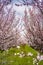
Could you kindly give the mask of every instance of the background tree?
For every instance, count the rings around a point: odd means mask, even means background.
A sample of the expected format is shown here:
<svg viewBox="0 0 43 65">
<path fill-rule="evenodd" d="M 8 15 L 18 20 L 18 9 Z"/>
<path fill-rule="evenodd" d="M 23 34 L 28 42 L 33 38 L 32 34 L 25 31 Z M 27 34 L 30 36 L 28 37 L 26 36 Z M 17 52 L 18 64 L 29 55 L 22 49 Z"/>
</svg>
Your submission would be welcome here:
<svg viewBox="0 0 43 65">
<path fill-rule="evenodd" d="M 33 0 L 34 4 L 36 4 L 36 5 L 39 9 L 42 14 L 43 14 L 43 0 Z"/>
<path fill-rule="evenodd" d="M 19 18 L 17 21 L 15 18 L 15 11 L 11 9 L 14 7 L 12 5 L 10 9 L 8 9 L 6 4 L 6 7 L 4 3 L 3 5 L 3 1 L 0 5 L 0 49 L 2 50 L 6 50 L 9 46 L 10 45 L 12 44 L 12 46 L 15 41 L 15 40 L 14 36 L 15 38 L 14 33 L 16 32 L 13 32 L 13 25 L 14 27 L 14 28 L 18 25 L 19 21 Z M 3 8 L 7 7 L 6 8 L 6 9 Z M 4 11 L 7 10 L 7 12 Z M 13 24 L 14 22 L 14 25 Z"/>
<path fill-rule="evenodd" d="M 42 14 L 43 14 L 43 0 L 17 0 L 21 3 L 19 4 L 15 4 L 15 5 L 20 6 L 22 5 L 20 4 L 25 5 L 29 7 L 29 5 L 33 6 L 37 6 Z"/>
<path fill-rule="evenodd" d="M 30 9 L 29 12 L 30 15 L 28 17 L 28 14 L 25 8 L 24 22 L 25 24 L 24 25 L 27 32 L 25 32 L 25 35 L 27 40 L 30 45 L 31 46 L 36 49 L 41 51 L 42 53 L 43 51 L 43 16 L 41 12 L 37 9 L 38 11 L 38 13 L 36 13 L 35 8 L 31 11 Z"/>
</svg>

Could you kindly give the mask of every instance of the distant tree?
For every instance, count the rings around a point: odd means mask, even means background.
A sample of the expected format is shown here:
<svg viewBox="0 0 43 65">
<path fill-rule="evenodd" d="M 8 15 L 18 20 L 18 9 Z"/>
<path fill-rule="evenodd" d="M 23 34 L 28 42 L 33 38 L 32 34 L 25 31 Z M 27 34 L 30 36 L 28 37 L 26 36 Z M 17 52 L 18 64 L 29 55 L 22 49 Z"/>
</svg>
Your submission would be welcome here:
<svg viewBox="0 0 43 65">
<path fill-rule="evenodd" d="M 35 8 L 33 8 L 33 11 L 29 10 L 30 17 L 29 15 L 28 17 L 28 14 L 25 8 L 24 22 L 25 24 L 24 25 L 27 32 L 25 32 L 25 36 L 27 40 L 30 45 L 31 46 L 36 49 L 41 51 L 42 53 L 43 51 L 43 17 L 42 13 L 38 10 L 38 12 L 39 13 L 35 14 Z"/>
<path fill-rule="evenodd" d="M 32 5 L 33 7 L 33 5 L 38 7 L 42 14 L 43 14 L 43 0 L 39 1 L 41 0 L 19 0 L 19 2 L 23 5 L 30 6 L 28 5 Z M 22 5 L 17 4 L 15 5 L 20 6 Z"/>
</svg>

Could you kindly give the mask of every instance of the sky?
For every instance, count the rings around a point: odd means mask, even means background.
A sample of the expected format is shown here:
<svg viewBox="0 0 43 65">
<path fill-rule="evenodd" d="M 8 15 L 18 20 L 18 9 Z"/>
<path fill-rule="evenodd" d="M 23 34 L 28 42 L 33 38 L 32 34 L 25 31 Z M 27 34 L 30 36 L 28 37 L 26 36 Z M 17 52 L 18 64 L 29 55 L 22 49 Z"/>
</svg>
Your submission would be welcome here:
<svg viewBox="0 0 43 65">
<path fill-rule="evenodd" d="M 22 2 L 22 0 L 12 0 L 13 3 Z M 33 0 L 27 0 L 27 2 L 31 3 Z M 26 0 L 25 0 L 26 1 Z"/>
<path fill-rule="evenodd" d="M 13 6 L 13 10 L 17 11 L 16 12 L 16 15 L 19 16 L 23 16 L 24 14 L 25 7 L 27 10 L 28 7 L 23 5 L 24 6 L 16 6 L 15 3 L 19 3 L 18 2 L 23 0 L 12 0 Z M 8 8 L 10 8 L 12 4 L 10 4 L 9 3 Z M 32 0 L 29 0 L 29 2 L 32 2 Z M 28 6 L 30 7 L 28 8 L 32 8 L 32 6 Z"/>
</svg>

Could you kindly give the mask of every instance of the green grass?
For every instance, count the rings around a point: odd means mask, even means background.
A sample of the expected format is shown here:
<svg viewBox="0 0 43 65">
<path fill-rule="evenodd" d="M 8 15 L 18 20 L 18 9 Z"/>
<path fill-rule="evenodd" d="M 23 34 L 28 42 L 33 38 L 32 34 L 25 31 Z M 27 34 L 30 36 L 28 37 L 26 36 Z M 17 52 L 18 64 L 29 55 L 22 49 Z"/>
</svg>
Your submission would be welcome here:
<svg viewBox="0 0 43 65">
<path fill-rule="evenodd" d="M 30 47 L 31 46 L 25 45 L 20 45 L 20 48 L 14 47 L 15 48 L 11 48 L 7 50 L 2 52 L 0 50 L 0 65 L 37 65 L 38 62 L 38 65 L 43 65 L 43 61 L 40 61 L 40 63 L 37 59 L 37 56 L 38 52 Z M 28 53 L 31 53 L 29 56 Z M 36 60 L 34 63 L 35 58 Z M 32 54 L 32 55 L 31 56 L 31 54 Z"/>
</svg>

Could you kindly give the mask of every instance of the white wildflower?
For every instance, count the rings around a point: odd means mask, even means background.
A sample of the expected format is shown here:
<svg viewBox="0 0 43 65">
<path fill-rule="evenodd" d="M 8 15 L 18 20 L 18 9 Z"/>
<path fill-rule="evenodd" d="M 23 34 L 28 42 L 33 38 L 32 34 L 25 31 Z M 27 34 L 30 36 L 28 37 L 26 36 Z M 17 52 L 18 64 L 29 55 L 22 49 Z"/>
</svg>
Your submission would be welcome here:
<svg viewBox="0 0 43 65">
<path fill-rule="evenodd" d="M 22 51 L 21 53 L 23 54 L 25 52 Z"/>
<path fill-rule="evenodd" d="M 9 51 L 7 50 L 6 50 L 7 52 Z"/>
<path fill-rule="evenodd" d="M 18 56 L 21 58 L 24 56 L 21 54 Z"/>
<path fill-rule="evenodd" d="M 18 56 L 20 53 L 17 53 Z"/>
<path fill-rule="evenodd" d="M 33 64 L 37 63 L 37 59 L 35 58 L 33 58 Z"/>
<path fill-rule="evenodd" d="M 40 56 L 37 56 L 37 59 L 40 60 Z"/>
<path fill-rule="evenodd" d="M 43 55 L 40 56 L 40 61 L 43 60 Z"/>
<path fill-rule="evenodd" d="M 36 64 L 38 65 L 38 63 Z"/>
<path fill-rule="evenodd" d="M 14 53 L 14 55 L 17 55 L 17 53 Z"/>
<path fill-rule="evenodd" d="M 40 54 L 38 52 L 37 59 L 40 60 Z"/>
<path fill-rule="evenodd" d="M 2 54 L 5 55 L 5 52 Z"/>
<path fill-rule="evenodd" d="M 7 55 L 8 54 L 8 50 L 6 50 Z"/>
<path fill-rule="evenodd" d="M 34 55 L 30 52 L 26 55 L 28 56 L 32 56 Z"/>
<path fill-rule="evenodd" d="M 20 49 L 20 46 L 17 46 L 18 49 Z"/>
<path fill-rule="evenodd" d="M 25 55 L 26 54 L 21 55 L 24 57 Z"/>
<path fill-rule="evenodd" d="M 39 61 L 43 60 L 43 55 L 38 54 L 37 57 L 37 58 Z"/>
</svg>

